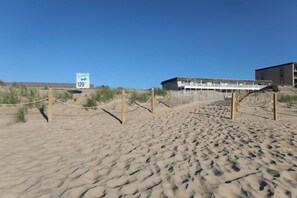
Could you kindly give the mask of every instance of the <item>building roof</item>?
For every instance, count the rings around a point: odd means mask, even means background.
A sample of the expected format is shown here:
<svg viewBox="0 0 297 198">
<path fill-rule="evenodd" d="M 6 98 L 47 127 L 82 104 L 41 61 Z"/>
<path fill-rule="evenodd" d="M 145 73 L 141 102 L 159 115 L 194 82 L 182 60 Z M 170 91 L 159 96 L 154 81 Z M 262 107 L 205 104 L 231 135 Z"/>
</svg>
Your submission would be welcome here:
<svg viewBox="0 0 297 198">
<path fill-rule="evenodd" d="M 270 80 L 247 80 L 225 79 L 207 78 L 197 78 L 179 77 L 175 77 L 161 82 L 161 86 L 162 85 L 166 83 L 177 81 L 199 81 L 208 81 L 215 82 L 234 83 L 236 82 L 241 83 L 252 83 L 261 84 L 272 83 L 272 81 Z"/>
<path fill-rule="evenodd" d="M 290 62 L 288 63 L 281 64 L 279 65 L 271 66 L 263 68 L 257 69 L 254 71 L 259 71 L 269 69 L 283 66 L 288 65 L 297 64 L 297 62 Z"/>
</svg>

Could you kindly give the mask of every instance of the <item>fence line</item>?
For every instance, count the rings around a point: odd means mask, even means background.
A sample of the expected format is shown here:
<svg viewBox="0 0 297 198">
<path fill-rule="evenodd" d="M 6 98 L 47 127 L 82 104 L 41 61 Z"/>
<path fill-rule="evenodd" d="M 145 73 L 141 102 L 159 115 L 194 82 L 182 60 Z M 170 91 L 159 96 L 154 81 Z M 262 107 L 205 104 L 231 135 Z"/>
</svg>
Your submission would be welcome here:
<svg viewBox="0 0 297 198">
<path fill-rule="evenodd" d="M 164 102 L 168 100 L 169 98 L 170 100 L 170 96 L 166 97 L 168 98 L 162 99 L 155 99 L 160 102 Z"/>
<path fill-rule="evenodd" d="M 121 99 L 117 100 L 107 104 L 99 105 L 91 107 L 85 107 L 74 105 L 67 103 L 64 102 L 56 98 L 53 98 L 54 100 L 62 104 L 72 107 L 80 109 L 89 109 L 102 108 L 108 106 L 110 106 L 117 103 L 121 101 Z"/>
<path fill-rule="evenodd" d="M 257 108 L 258 107 L 263 108 L 268 106 L 274 103 L 273 101 L 269 103 L 264 105 L 254 106 L 246 106 L 239 103 L 238 102 L 238 106 L 245 108 Z"/>
<path fill-rule="evenodd" d="M 47 96 L 49 97 L 33 101 L 15 104 L 0 104 L 0 106 L 15 106 L 32 104 L 41 102 L 48 101 L 48 122 L 52 121 L 51 120 L 52 105 L 53 101 L 55 101 L 61 104 L 71 107 L 79 109 L 88 109 L 103 108 L 108 107 L 112 105 L 119 104 L 121 103 L 122 108 L 120 112 L 113 112 L 113 110 L 107 110 L 113 113 L 121 113 L 121 123 L 125 125 L 126 119 L 126 114 L 138 110 L 143 104 L 143 108 L 147 109 L 152 113 L 154 113 L 155 105 L 155 100 L 159 102 L 158 104 L 169 101 L 171 108 L 174 101 L 178 105 L 181 101 L 183 105 L 186 102 L 192 102 L 199 99 L 201 100 L 218 99 L 224 99 L 224 94 L 219 92 L 209 91 L 184 92 L 175 92 L 173 95 L 170 90 L 168 98 L 157 99 L 154 94 L 154 89 L 151 90 L 151 97 L 147 101 L 143 103 L 139 103 L 135 102 L 131 104 L 126 101 L 126 95 L 125 90 L 122 90 L 122 98 L 108 103 L 90 107 L 85 107 L 67 103 L 57 98 L 52 97 L 52 90 L 50 89 Z M 234 93 L 232 94 L 231 115 L 231 119 L 235 121 L 235 112 L 237 107 L 248 108 L 263 108 L 273 104 L 274 114 L 274 120 L 277 120 L 277 98 L 275 92 L 273 95 L 273 101 L 269 102 L 268 104 L 264 104 L 255 106 L 247 106 L 240 103 L 247 95 L 245 92 L 241 95 Z M 133 105 L 137 105 L 136 108 L 127 111 L 126 104 Z M 150 107 L 147 107 L 149 102 L 151 103 Z M 283 106 L 287 106 L 286 105 L 279 103 Z M 116 107 L 113 109 L 116 110 Z"/>
<path fill-rule="evenodd" d="M 240 100 L 236 95 L 237 94 L 232 94 L 232 98 L 231 115 L 231 119 L 234 120 L 235 118 L 235 110 L 237 106 L 239 106 L 245 108 L 258 108 L 256 107 L 262 108 L 266 107 L 272 104 L 273 104 L 273 106 L 274 118 L 273 118 L 276 122 L 277 118 L 277 103 L 278 105 L 277 98 L 277 94 L 275 93 L 273 93 L 273 98 L 272 102 L 268 103 L 268 104 L 257 106 L 248 106 L 242 105 L 241 106 L 240 101 L 242 101 L 242 99 Z M 233 104 L 233 101 L 237 101 L 235 102 Z"/>
<path fill-rule="evenodd" d="M 142 103 L 138 103 L 134 102 L 138 105 L 144 105 L 151 101 L 152 97 L 150 97 L 146 102 Z"/>
<path fill-rule="evenodd" d="M 171 103 L 170 106 L 172 107 L 181 105 L 197 101 L 214 100 L 224 100 L 224 98 L 225 94 L 220 92 L 214 91 L 204 91 L 199 90 L 195 91 L 177 91 L 172 93 L 171 96 L 172 96 L 170 102 Z"/>
<path fill-rule="evenodd" d="M 127 113 L 132 112 L 136 110 L 140 107 L 140 105 L 136 103 L 133 104 L 126 102 L 124 103 L 129 105 L 128 106 L 134 105 L 135 104 L 136 106 L 136 108 L 129 110 L 128 111 L 126 107 L 126 110 L 125 112 Z M 110 110 L 109 108 L 109 112 L 110 111 L 113 113 L 121 113 L 121 111 Z"/>
<path fill-rule="evenodd" d="M 136 111 L 138 108 L 139 110 L 140 105 L 137 105 L 137 107 L 131 110 L 126 111 L 126 113 L 128 113 Z"/>
<path fill-rule="evenodd" d="M 113 105 L 117 103 L 122 102 L 121 119 L 121 123 L 124 124 L 125 124 L 126 120 L 126 113 L 132 112 L 138 109 L 141 105 L 145 105 L 150 102 L 151 102 L 151 110 L 150 108 L 151 113 L 154 113 L 154 101 L 155 97 L 154 93 L 154 89 L 152 88 L 151 92 L 151 96 L 146 102 L 142 103 L 134 103 L 138 106 L 136 108 L 128 111 L 126 111 L 126 104 L 130 104 L 127 102 L 126 101 L 126 97 L 125 90 L 122 90 L 122 99 L 120 99 L 118 100 L 107 104 L 90 107 L 83 107 L 75 105 L 70 104 L 62 101 L 56 98 L 54 98 L 52 99 L 62 104 L 72 107 L 80 109 L 90 109 L 107 107 Z M 50 94 L 50 90 L 49 93 L 49 98 L 51 98 Z M 50 107 L 48 111 L 49 112 L 51 112 Z M 112 113 L 116 113 L 118 112 L 114 112 Z M 111 111 L 113 110 L 108 110 Z M 119 111 L 118 113 L 120 113 Z"/>
<path fill-rule="evenodd" d="M 283 102 L 278 102 L 278 105 L 285 107 L 287 107 L 291 105 L 285 104 L 281 103 Z"/>
</svg>

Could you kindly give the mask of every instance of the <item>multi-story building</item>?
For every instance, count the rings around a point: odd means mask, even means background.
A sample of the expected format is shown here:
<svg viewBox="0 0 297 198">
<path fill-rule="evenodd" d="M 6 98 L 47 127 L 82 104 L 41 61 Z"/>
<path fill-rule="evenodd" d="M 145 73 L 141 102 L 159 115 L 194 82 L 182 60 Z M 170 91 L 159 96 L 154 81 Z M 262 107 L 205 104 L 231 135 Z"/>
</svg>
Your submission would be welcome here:
<svg viewBox="0 0 297 198">
<path fill-rule="evenodd" d="M 274 83 L 280 85 L 296 85 L 297 83 L 297 64 L 296 62 L 292 62 L 290 63 L 289 63 L 273 66 L 263 68 L 255 70 L 256 80 L 270 80 Z"/>
<path fill-rule="evenodd" d="M 171 79 L 161 82 L 162 88 L 168 90 L 217 90 L 229 92 L 236 90 L 240 90 L 253 91 L 260 90 L 264 88 L 272 83 L 270 80 L 240 80 L 220 79 L 198 78 L 192 78 L 176 77 Z"/>
</svg>

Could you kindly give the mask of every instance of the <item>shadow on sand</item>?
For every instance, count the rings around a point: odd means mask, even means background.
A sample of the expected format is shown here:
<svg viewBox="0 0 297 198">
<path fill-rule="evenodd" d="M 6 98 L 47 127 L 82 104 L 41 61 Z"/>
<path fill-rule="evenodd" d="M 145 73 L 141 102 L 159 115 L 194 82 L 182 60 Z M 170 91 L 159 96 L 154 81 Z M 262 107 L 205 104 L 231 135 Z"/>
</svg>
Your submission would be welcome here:
<svg viewBox="0 0 297 198">
<path fill-rule="evenodd" d="M 161 104 L 162 104 L 167 107 L 170 108 L 170 106 L 164 102 L 157 99 L 158 103 Z"/>
<path fill-rule="evenodd" d="M 48 123 L 48 116 L 45 114 L 44 109 L 45 108 L 39 108 L 39 110 L 41 114 L 45 119 Z"/>
<path fill-rule="evenodd" d="M 118 118 L 118 117 L 107 110 L 103 108 L 101 108 L 103 111 L 111 116 L 121 123 L 123 122 Z"/>
<path fill-rule="evenodd" d="M 150 112 L 152 111 L 148 108 L 140 104 L 135 102 L 135 104 L 144 109 L 149 111 Z"/>
</svg>

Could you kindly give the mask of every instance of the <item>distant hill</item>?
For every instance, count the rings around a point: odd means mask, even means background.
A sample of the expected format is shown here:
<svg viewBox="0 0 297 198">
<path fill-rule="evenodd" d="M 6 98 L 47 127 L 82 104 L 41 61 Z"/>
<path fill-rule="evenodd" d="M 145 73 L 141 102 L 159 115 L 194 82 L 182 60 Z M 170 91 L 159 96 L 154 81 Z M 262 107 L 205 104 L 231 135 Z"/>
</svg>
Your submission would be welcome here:
<svg viewBox="0 0 297 198">
<path fill-rule="evenodd" d="M 24 86 L 30 88 L 47 88 L 64 89 L 74 89 L 76 88 L 76 84 L 74 83 L 54 83 L 36 82 L 2 82 L 3 85 L 10 87 L 19 87 Z M 93 83 L 92 85 L 91 83 L 90 88 L 93 89 L 94 87 Z"/>
</svg>

